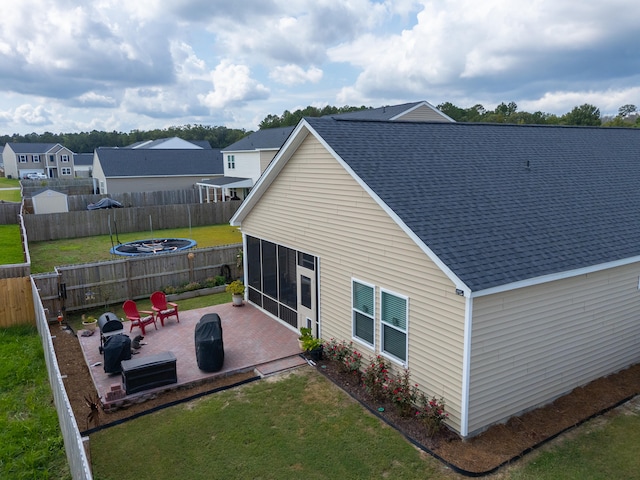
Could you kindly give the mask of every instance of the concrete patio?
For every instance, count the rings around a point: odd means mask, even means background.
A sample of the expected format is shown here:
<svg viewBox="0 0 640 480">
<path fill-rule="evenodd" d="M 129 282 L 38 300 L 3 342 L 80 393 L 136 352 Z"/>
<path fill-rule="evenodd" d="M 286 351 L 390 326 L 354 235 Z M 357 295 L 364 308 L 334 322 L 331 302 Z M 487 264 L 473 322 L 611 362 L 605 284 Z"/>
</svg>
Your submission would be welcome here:
<svg viewBox="0 0 640 480">
<path fill-rule="evenodd" d="M 122 374 L 105 374 L 101 349 L 100 333 L 98 328 L 92 336 L 82 336 L 82 331 L 78 332 L 78 338 L 96 390 L 106 410 L 121 402 L 137 402 L 168 389 L 193 385 L 225 376 L 252 371 L 261 377 L 307 364 L 300 354 L 297 333 L 286 327 L 249 304 L 234 308 L 232 303 L 179 312 L 180 323 L 174 317 L 165 320 L 164 328 L 157 320 L 157 330 L 152 325 L 147 325 L 142 347 L 131 358 L 137 360 L 149 355 L 172 351 L 176 359 L 177 383 L 143 391 L 108 402 L 105 395 L 118 385 L 122 385 Z M 221 370 L 213 373 L 201 371 L 197 365 L 194 336 L 195 327 L 202 316 L 209 313 L 216 313 L 221 317 L 224 346 L 224 362 Z M 141 333 L 137 326 L 129 333 L 130 323 L 124 322 L 122 332 L 132 339 Z"/>
</svg>

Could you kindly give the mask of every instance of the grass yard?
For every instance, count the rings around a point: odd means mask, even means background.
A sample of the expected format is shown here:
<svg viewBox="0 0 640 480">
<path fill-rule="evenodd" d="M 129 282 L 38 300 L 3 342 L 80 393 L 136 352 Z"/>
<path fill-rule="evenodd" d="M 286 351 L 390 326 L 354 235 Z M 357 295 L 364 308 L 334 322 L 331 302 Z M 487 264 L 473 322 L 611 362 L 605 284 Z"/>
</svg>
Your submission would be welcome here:
<svg viewBox="0 0 640 480">
<path fill-rule="evenodd" d="M 0 201 L 20 203 L 22 199 L 20 190 L 4 190 L 0 188 Z"/>
<path fill-rule="evenodd" d="M 640 479 L 640 456 L 637 449 L 640 444 L 640 410 L 636 408 L 635 412 L 618 415 L 610 421 L 596 419 L 580 430 L 580 434 L 573 439 L 562 441 L 556 446 L 540 454 L 526 464 L 524 468 L 513 472 L 511 479 L 516 480 L 543 480 L 630 479 Z"/>
<path fill-rule="evenodd" d="M 231 294 L 226 292 L 179 300 L 179 311 L 201 308 L 216 305 L 228 303 L 232 302 Z M 107 309 L 103 307 L 99 307 L 89 310 L 68 313 L 67 322 L 74 331 L 81 329 L 82 315 L 98 318 L 106 311 L 112 312 L 119 318 L 125 317 L 122 307 L 122 303 L 109 305 Z M 151 310 L 151 303 L 149 298 L 135 300 L 139 310 Z"/>
<path fill-rule="evenodd" d="M 22 327 L 0 328 L 0 413 L 0 479 L 71 479 L 66 459 L 63 442 L 48 380 L 46 367 L 40 339 L 35 327 Z"/>
<path fill-rule="evenodd" d="M 393 429 L 383 424 L 314 370 L 306 369 L 276 380 L 264 380 L 154 413 L 99 432 L 91 436 L 91 456 L 96 479 L 229 479 L 233 478 L 288 479 L 356 479 L 389 478 L 416 479 L 434 478 L 440 469 L 436 461 L 420 453 Z"/>
<path fill-rule="evenodd" d="M 25 262 L 24 258 L 21 240 L 20 229 L 18 225 L 0 225 L 0 264 L 4 265 L 11 264 L 20 264 Z"/>
<path fill-rule="evenodd" d="M 20 186 L 20 181 L 17 179 L 9 179 L 5 177 L 0 177 L 0 188 L 19 188 Z"/>
<path fill-rule="evenodd" d="M 110 253 L 112 238 L 108 235 L 38 242 L 30 242 L 29 247 L 32 265 L 31 269 L 32 273 L 41 273 L 53 271 L 55 266 L 59 266 L 110 260 L 121 257 Z M 173 229 L 155 231 L 117 234 L 121 243 L 152 238 L 190 238 L 196 241 L 199 248 L 242 243 L 242 237 L 238 228 L 225 224 L 219 225 Z M 116 241 L 115 234 L 112 241 Z"/>
</svg>

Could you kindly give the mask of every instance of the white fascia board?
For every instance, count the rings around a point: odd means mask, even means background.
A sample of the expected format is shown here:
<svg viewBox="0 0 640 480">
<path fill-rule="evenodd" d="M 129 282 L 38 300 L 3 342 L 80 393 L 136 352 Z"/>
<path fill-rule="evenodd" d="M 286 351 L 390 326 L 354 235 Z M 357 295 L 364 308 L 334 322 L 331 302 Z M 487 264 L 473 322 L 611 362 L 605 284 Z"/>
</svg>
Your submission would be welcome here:
<svg viewBox="0 0 640 480">
<path fill-rule="evenodd" d="M 471 293 L 471 296 L 478 297 L 490 295 L 542 284 L 602 271 L 635 263 L 640 263 L 640 256 L 631 257 L 619 260 L 577 269 L 569 270 L 547 275 L 532 278 L 520 281 L 502 285 Z"/>
<path fill-rule="evenodd" d="M 307 122 L 303 119 L 298 124 L 287 140 L 267 167 L 260 176 L 253 188 L 232 217 L 229 222 L 231 226 L 240 226 L 243 220 L 257 202 L 268 187 L 275 179 L 302 142 L 311 130 Z M 313 132 L 316 137 L 319 136 Z"/>
</svg>

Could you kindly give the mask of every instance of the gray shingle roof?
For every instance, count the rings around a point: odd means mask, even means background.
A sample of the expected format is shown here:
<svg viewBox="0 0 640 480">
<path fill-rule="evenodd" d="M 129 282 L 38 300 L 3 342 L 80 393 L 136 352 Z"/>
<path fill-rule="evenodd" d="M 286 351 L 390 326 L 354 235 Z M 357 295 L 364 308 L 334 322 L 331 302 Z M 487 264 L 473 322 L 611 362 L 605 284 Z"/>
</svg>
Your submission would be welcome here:
<svg viewBox="0 0 640 480">
<path fill-rule="evenodd" d="M 94 153 L 85 153 L 77 154 L 77 153 L 73 155 L 74 166 L 91 166 L 93 162 Z"/>
<path fill-rule="evenodd" d="M 57 145 L 56 143 L 17 143 L 9 142 L 8 144 L 15 153 L 28 154 L 39 154 L 46 153 Z"/>
<path fill-rule="evenodd" d="M 372 108 L 339 114 L 329 115 L 327 116 L 338 118 L 354 120 L 390 120 L 402 113 L 423 103 L 422 101 L 410 103 Z"/>
<path fill-rule="evenodd" d="M 308 122 L 349 166 L 452 271 L 474 291 L 495 287 L 550 274 L 616 261 L 640 255 L 640 129 L 500 125 L 490 124 L 371 122 L 307 118 Z"/>
<path fill-rule="evenodd" d="M 98 148 L 96 151 L 106 177 L 170 176 L 199 175 L 205 176 L 210 175 L 222 175 L 224 170 L 220 150 L 216 149 L 140 149 Z"/>
<path fill-rule="evenodd" d="M 287 139 L 295 127 L 281 127 L 279 128 L 272 128 L 259 130 L 248 135 L 227 147 L 222 149 L 223 152 L 240 151 L 247 151 L 261 149 L 279 149 Z"/>
</svg>

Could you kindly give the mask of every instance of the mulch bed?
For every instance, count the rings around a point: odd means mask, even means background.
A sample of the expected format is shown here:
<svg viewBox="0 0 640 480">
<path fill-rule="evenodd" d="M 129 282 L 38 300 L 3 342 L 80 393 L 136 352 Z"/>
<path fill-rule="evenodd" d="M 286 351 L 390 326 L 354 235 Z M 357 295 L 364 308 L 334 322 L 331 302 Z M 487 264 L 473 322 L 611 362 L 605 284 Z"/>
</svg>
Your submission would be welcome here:
<svg viewBox="0 0 640 480">
<path fill-rule="evenodd" d="M 359 377 L 353 374 L 345 373 L 333 362 L 321 360 L 316 365 L 317 370 L 379 417 L 396 428 L 415 444 L 442 460 L 459 473 L 476 476 L 489 472 L 519 457 L 547 440 L 597 414 L 603 412 L 640 393 L 640 363 L 616 374 L 599 379 L 560 398 L 548 405 L 511 419 L 507 423 L 494 426 L 478 436 L 464 442 L 452 431 L 445 429 L 433 437 L 427 436 L 423 427 L 417 420 L 398 415 L 392 404 L 372 401 L 360 384 Z M 95 397 L 95 389 L 78 340 L 73 333 L 62 329 L 57 325 L 52 325 L 50 329 L 56 354 L 67 392 L 79 429 L 83 431 L 122 421 L 151 410 L 220 388 L 244 381 L 253 374 L 227 377 L 188 388 L 179 388 L 162 393 L 155 398 L 111 413 L 100 412 L 98 416 L 90 418 L 91 409 L 86 400 Z M 383 412 L 377 411 L 380 407 L 384 408 Z"/>
</svg>

